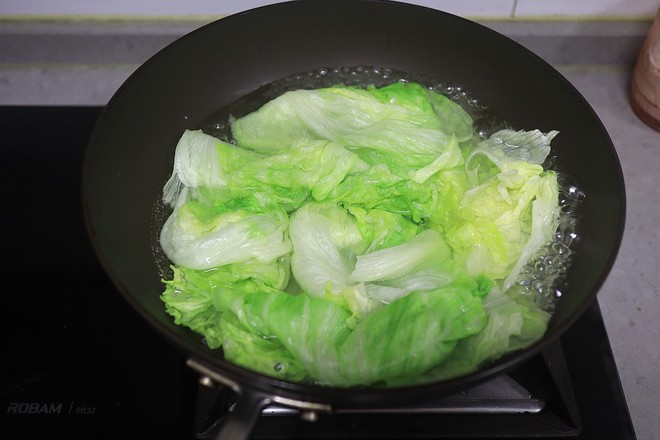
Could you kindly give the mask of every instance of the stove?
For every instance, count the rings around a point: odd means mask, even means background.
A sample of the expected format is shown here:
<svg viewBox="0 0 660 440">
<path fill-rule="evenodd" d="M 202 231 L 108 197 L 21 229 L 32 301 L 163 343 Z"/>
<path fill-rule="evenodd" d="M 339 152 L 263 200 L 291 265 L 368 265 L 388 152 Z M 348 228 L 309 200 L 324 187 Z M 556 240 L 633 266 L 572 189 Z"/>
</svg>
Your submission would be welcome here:
<svg viewBox="0 0 660 440">
<path fill-rule="evenodd" d="M 102 107 L 55 107 L 21 106 L 0 108 L 0 125 L 3 138 L 1 179 L 3 274 L 2 326 L 4 361 L 0 363 L 1 383 L 0 435 L 4 439 L 89 439 L 121 438 L 198 439 L 213 438 L 217 423 L 231 410 L 235 397 L 230 389 L 204 387 L 184 356 L 146 324 L 115 289 L 101 267 L 88 240 L 79 198 L 83 154 Z M 459 439 L 636 439 L 598 303 L 594 302 L 581 318 L 553 345 L 515 369 L 469 389 L 403 408 L 351 410 L 338 409 L 331 414 L 312 414 L 276 405 L 264 408 L 250 436 L 255 439 Z"/>
</svg>

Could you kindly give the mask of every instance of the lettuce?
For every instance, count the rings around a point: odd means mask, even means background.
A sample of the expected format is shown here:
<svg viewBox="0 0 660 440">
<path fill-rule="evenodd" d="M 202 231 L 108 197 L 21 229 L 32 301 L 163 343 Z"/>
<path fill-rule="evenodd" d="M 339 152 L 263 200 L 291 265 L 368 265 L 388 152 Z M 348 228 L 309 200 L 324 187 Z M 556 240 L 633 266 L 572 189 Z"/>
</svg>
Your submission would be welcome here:
<svg viewBox="0 0 660 440">
<path fill-rule="evenodd" d="M 431 91 L 416 83 L 395 83 L 380 89 L 339 86 L 313 90 L 299 90 L 289 91 L 267 103 L 255 112 L 234 120 L 231 126 L 233 136 L 242 147 L 265 154 L 274 154 L 286 151 L 299 139 L 328 140 L 345 146 L 371 165 L 385 164 L 392 170 L 404 175 L 430 164 L 445 151 L 453 136 L 464 141 L 472 136 L 472 121 L 469 115 L 457 104 L 436 92 Z"/>
<path fill-rule="evenodd" d="M 254 213 L 243 210 L 221 213 L 217 215 L 208 214 L 207 206 L 200 206 L 193 201 L 188 200 L 186 188 L 181 194 L 174 211 L 165 222 L 160 235 L 161 246 L 166 256 L 175 264 L 194 269 L 208 269 L 228 264 L 242 262 L 253 259 L 264 262 L 269 262 L 286 255 L 291 251 L 291 243 L 286 232 L 288 225 L 288 217 L 280 211 L 272 211 L 265 213 Z"/>
<path fill-rule="evenodd" d="M 405 243 L 358 256 L 351 276 L 352 280 L 361 282 L 397 279 L 407 275 L 416 270 L 428 267 L 436 269 L 442 261 L 450 256 L 449 248 L 437 232 L 429 229 L 424 231 Z"/>
<path fill-rule="evenodd" d="M 474 134 L 471 116 L 450 98 L 415 83 L 399 82 L 381 88 L 336 86 L 321 89 L 288 91 L 245 116 L 230 119 L 233 142 L 224 142 L 199 130 L 186 130 L 177 144 L 172 173 L 163 189 L 163 201 L 173 209 L 160 232 L 161 248 L 172 263 L 172 274 L 164 278 L 161 299 L 175 323 L 200 334 L 210 348 L 221 348 L 227 361 L 282 380 L 337 386 L 401 386 L 465 375 L 510 352 L 528 347 L 544 335 L 550 315 L 536 302 L 514 293 L 519 275 L 553 237 L 560 216 L 557 175 L 543 166 L 557 132 L 502 130 L 483 140 Z"/>
<path fill-rule="evenodd" d="M 291 257 L 291 267 L 293 276 L 304 291 L 313 296 L 323 297 L 327 294 L 340 294 L 342 289 L 348 282 L 356 260 L 357 255 L 362 253 L 366 248 L 366 243 L 354 220 L 344 209 L 332 204 L 324 204 L 308 203 L 299 210 L 292 216 L 289 232 L 293 245 Z"/>
<path fill-rule="evenodd" d="M 548 312 L 522 302 L 518 302 L 508 295 L 500 291 L 495 291 L 488 295 L 483 304 L 487 318 L 487 323 L 480 332 L 469 336 L 458 341 L 455 352 L 447 361 L 425 372 L 425 378 L 416 380 L 430 381 L 445 380 L 476 371 L 479 367 L 497 359 L 506 354 L 516 350 L 527 348 L 542 337 L 546 330 L 550 316 Z M 407 382 L 399 378 L 396 384 L 400 386 Z"/>
<path fill-rule="evenodd" d="M 290 276 L 289 259 L 285 257 L 269 263 L 261 263 L 255 260 L 249 260 L 242 263 L 229 264 L 206 270 L 197 270 L 172 265 L 173 276 L 164 282 L 166 288 L 161 296 L 167 311 L 174 319 L 175 323 L 186 326 L 203 335 L 208 346 L 212 348 L 217 348 L 223 345 L 222 314 L 230 309 L 234 301 L 251 292 L 268 292 L 281 291 L 287 286 Z"/>
<path fill-rule="evenodd" d="M 462 197 L 460 203 L 460 213 L 461 221 L 447 231 L 447 240 L 455 252 L 457 261 L 463 264 L 471 275 L 484 274 L 498 280 L 506 278 L 505 289 L 511 286 L 522 268 L 552 237 L 557 227 L 560 212 L 558 203 L 559 193 L 556 173 L 550 170 L 546 171 L 541 164 L 549 154 L 551 141 L 558 132 L 554 131 L 545 135 L 537 130 L 528 132 L 501 130 L 477 145 L 465 161 L 466 175 L 470 185 Z"/>
<path fill-rule="evenodd" d="M 292 295 L 282 292 L 269 294 L 259 293 L 245 295 L 241 304 L 235 306 L 253 318 L 243 324 L 242 330 L 249 340 L 256 334 L 271 345 L 271 353 L 277 346 L 286 348 L 270 367 L 270 373 L 292 363 L 286 357 L 292 355 L 296 365 L 302 365 L 316 381 L 328 385 L 350 386 L 377 383 L 392 377 L 411 377 L 422 373 L 447 358 L 459 340 L 476 333 L 485 325 L 486 316 L 480 300 L 465 288 L 447 288 L 411 294 L 375 311 L 353 328 L 347 325 L 349 313 L 336 303 L 304 294 Z M 253 346 L 246 343 L 238 350 L 241 357 Z"/>
</svg>

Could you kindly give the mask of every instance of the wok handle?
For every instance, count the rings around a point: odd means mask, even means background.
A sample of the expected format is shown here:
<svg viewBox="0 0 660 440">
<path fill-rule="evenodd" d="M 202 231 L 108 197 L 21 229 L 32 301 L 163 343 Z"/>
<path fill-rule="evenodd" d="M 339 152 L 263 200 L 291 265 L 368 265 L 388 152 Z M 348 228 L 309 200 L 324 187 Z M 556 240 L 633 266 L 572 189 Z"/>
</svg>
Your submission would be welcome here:
<svg viewBox="0 0 660 440">
<path fill-rule="evenodd" d="M 301 417 L 305 420 L 314 421 L 318 412 L 332 412 L 331 404 L 294 399 L 255 389 L 248 386 L 244 386 L 220 373 L 215 369 L 199 359 L 190 358 L 186 361 L 189 367 L 201 374 L 200 381 L 200 393 L 198 397 L 198 410 L 201 410 L 195 423 L 195 437 L 201 440 L 212 438 L 216 440 L 244 440 L 248 439 L 263 408 L 269 404 L 274 403 L 301 410 Z M 219 403 L 225 414 L 208 427 L 209 416 L 212 409 L 217 408 Z M 230 400 L 233 405 L 228 411 L 228 401 L 222 398 L 222 389 L 228 389 L 237 395 Z M 212 396 L 206 395 L 205 390 L 212 392 Z"/>
<path fill-rule="evenodd" d="M 267 395 L 250 390 L 244 390 L 238 398 L 232 409 L 225 417 L 214 440 L 245 440 L 249 439 L 250 435 L 263 408 L 272 401 Z"/>
</svg>

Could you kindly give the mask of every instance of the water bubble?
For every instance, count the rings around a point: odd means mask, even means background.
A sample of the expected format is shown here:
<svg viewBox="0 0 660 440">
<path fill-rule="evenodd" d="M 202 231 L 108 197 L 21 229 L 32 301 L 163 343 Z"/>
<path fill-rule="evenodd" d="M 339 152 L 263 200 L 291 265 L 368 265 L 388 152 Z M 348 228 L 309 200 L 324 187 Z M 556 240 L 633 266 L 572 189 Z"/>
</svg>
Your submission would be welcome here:
<svg viewBox="0 0 660 440">
<path fill-rule="evenodd" d="M 532 286 L 535 291 L 540 294 L 544 293 L 545 289 L 545 286 L 543 281 L 541 280 L 538 280 L 534 281 Z"/>
<path fill-rule="evenodd" d="M 546 271 L 545 270 L 546 268 L 544 263 L 543 260 L 540 259 L 536 261 L 533 266 L 537 274 L 541 274 Z"/>
</svg>

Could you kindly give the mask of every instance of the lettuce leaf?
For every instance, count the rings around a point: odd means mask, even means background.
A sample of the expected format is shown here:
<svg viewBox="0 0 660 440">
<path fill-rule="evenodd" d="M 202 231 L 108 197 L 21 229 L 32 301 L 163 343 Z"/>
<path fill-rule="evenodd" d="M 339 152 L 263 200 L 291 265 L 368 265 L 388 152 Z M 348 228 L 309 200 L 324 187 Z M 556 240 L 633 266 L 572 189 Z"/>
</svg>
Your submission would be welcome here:
<svg viewBox="0 0 660 440">
<path fill-rule="evenodd" d="M 293 246 L 291 257 L 291 266 L 293 275 L 302 289 L 312 296 L 323 297 L 329 294 L 339 295 L 348 282 L 354 267 L 357 255 L 365 251 L 367 244 L 360 232 L 354 219 L 345 210 L 332 203 L 319 204 L 315 203 L 308 203 L 300 209 L 292 216 L 289 233 Z"/>
<path fill-rule="evenodd" d="M 286 232 L 288 225 L 288 217 L 280 211 L 273 211 L 262 213 L 252 213 L 248 211 L 239 210 L 212 215 L 213 207 L 203 207 L 188 198 L 187 188 L 183 189 L 174 210 L 163 225 L 160 236 L 160 243 L 165 254 L 174 264 L 193 269 L 207 269 L 233 263 L 243 262 L 252 259 L 264 262 L 270 262 L 291 252 L 291 242 Z"/>
<path fill-rule="evenodd" d="M 445 362 L 426 372 L 423 381 L 447 380 L 473 372 L 508 353 L 526 348 L 539 340 L 544 335 L 550 317 L 549 313 L 531 305 L 516 301 L 508 295 L 502 292 L 493 292 L 485 298 L 484 303 L 487 319 L 487 323 L 482 330 L 459 341 L 453 354 Z M 398 380 L 397 385 L 401 386 L 405 383 Z"/>
<path fill-rule="evenodd" d="M 267 375 L 284 365 L 302 365 L 315 380 L 328 385 L 352 386 L 378 383 L 390 377 L 413 376 L 422 373 L 449 356 L 458 340 L 478 332 L 485 325 L 486 316 L 480 300 L 467 289 L 456 287 L 448 287 L 437 290 L 412 294 L 375 311 L 352 329 L 347 324 L 348 312 L 333 302 L 303 294 L 295 295 L 279 292 L 269 294 L 257 293 L 245 295 L 239 307 L 252 317 L 242 328 L 244 332 L 259 335 L 272 346 L 268 353 L 290 353 L 297 363 L 289 362 L 284 358 L 275 358 L 266 368 Z M 277 343 L 286 348 L 285 352 L 275 350 Z M 230 361 L 234 360 L 231 350 L 226 355 Z M 236 356 L 244 356 L 245 351 L 237 350 Z M 387 339 L 381 335 L 391 335 Z"/>
<path fill-rule="evenodd" d="M 238 144 L 263 154 L 275 154 L 289 150 L 298 139 L 326 140 L 343 145 L 354 152 L 370 165 L 383 164 L 399 174 L 404 175 L 430 164 L 447 149 L 452 137 L 462 140 L 472 136 L 472 119 L 461 107 L 442 95 L 424 88 L 416 83 L 396 83 L 379 89 L 339 86 L 310 90 L 299 90 L 289 91 L 263 105 L 259 110 L 233 120 L 231 125 L 232 133 Z"/>
<path fill-rule="evenodd" d="M 507 279 L 504 288 L 510 287 L 524 265 L 550 240 L 556 229 L 559 216 L 557 176 L 553 171 L 545 171 L 541 164 L 546 158 L 550 150 L 549 143 L 557 132 L 551 132 L 547 136 L 536 130 L 529 132 L 502 130 L 480 143 L 469 155 L 465 164 L 467 178 L 471 185 L 462 196 L 459 213 L 462 221 L 447 231 L 447 240 L 456 255 L 456 259 L 465 266 L 470 275 L 483 274 L 498 280 Z"/>
</svg>

